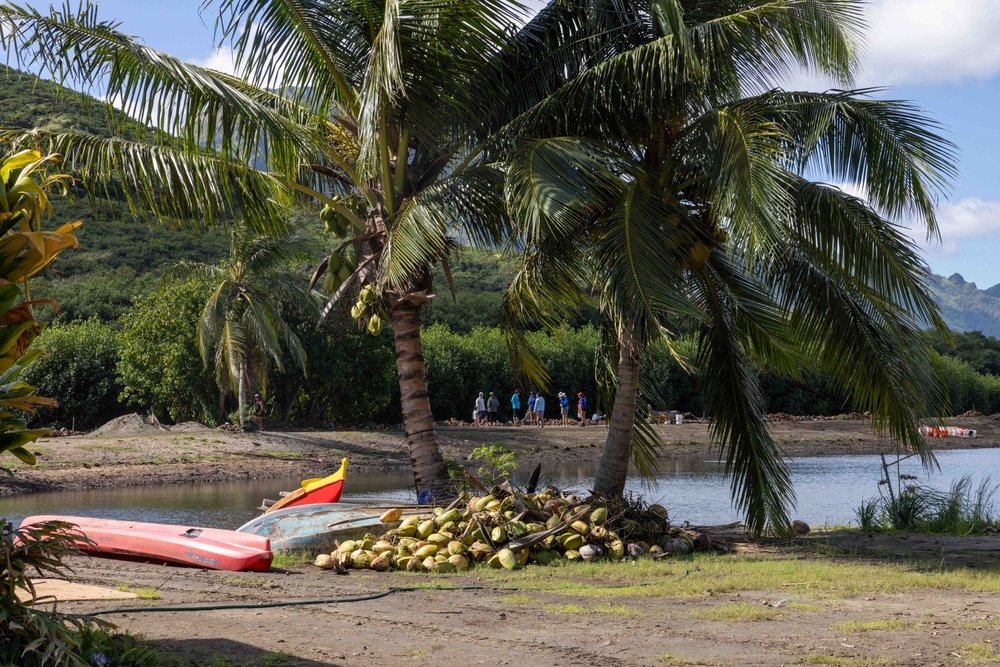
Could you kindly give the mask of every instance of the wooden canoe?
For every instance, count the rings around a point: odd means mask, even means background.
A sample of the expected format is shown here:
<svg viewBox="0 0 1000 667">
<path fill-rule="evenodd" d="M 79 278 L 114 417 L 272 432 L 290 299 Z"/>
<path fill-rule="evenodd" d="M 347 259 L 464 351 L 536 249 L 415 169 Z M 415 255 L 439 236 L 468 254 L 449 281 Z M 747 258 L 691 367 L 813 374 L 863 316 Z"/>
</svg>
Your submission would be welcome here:
<svg viewBox="0 0 1000 667">
<path fill-rule="evenodd" d="M 94 555 L 180 564 L 219 570 L 239 571 L 244 570 L 267 571 L 273 559 L 273 553 L 267 538 L 230 530 L 80 517 L 75 516 L 41 515 L 24 518 L 20 528 L 53 521 L 60 521 L 76 525 L 68 534 L 88 538 L 78 540 L 77 545 L 80 550 Z"/>
<path fill-rule="evenodd" d="M 306 505 L 329 503 L 338 503 L 341 497 L 348 461 L 345 457 L 338 471 L 328 477 L 303 480 L 300 487 L 294 491 L 286 494 L 279 500 L 268 506 L 268 500 L 263 503 L 267 507 L 265 514 L 277 511 L 285 508 Z"/>
<path fill-rule="evenodd" d="M 285 508 L 264 514 L 236 529 L 241 532 L 255 535 L 269 539 L 272 549 L 277 552 L 304 551 L 314 553 L 331 552 L 338 542 L 357 537 L 369 532 L 378 534 L 398 527 L 402 521 L 382 523 L 379 518 L 389 507 L 385 505 L 377 506 L 347 503 L 328 503 Z M 430 507 L 412 508 L 413 513 L 430 513 Z M 406 508 L 412 507 L 401 503 L 397 505 Z"/>
</svg>

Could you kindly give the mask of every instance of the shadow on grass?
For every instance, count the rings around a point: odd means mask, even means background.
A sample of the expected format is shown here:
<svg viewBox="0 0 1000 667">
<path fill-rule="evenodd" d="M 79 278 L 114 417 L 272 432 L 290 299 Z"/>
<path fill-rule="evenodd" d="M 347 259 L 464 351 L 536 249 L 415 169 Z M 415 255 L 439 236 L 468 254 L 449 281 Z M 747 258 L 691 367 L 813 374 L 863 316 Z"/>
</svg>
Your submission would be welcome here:
<svg viewBox="0 0 1000 667">
<path fill-rule="evenodd" d="M 913 569 L 923 570 L 931 569 L 939 571 L 972 568 L 1000 571 L 1000 535 L 963 535 L 912 533 L 894 531 L 876 532 L 853 529 L 842 529 L 833 531 L 816 533 L 804 538 L 787 541 L 772 541 L 769 546 L 785 553 L 858 562 L 909 564 Z"/>
</svg>

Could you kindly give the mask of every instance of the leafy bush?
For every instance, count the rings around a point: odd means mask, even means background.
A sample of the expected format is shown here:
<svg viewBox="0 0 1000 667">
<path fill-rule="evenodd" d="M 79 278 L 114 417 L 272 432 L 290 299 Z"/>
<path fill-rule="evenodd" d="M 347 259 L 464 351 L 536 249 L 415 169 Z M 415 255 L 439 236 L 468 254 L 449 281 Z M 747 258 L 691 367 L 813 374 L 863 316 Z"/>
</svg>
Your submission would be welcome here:
<svg viewBox="0 0 1000 667">
<path fill-rule="evenodd" d="M 290 309 L 285 318 L 298 336 L 306 352 L 307 372 L 305 376 L 289 357 L 283 362 L 284 370 L 272 372 L 265 404 L 266 416 L 283 421 L 298 420 L 332 422 L 340 426 L 356 426 L 378 421 L 377 416 L 384 411 L 398 392 L 392 337 L 388 327 L 377 337 L 343 327 L 323 326 L 317 330 L 315 316 Z M 401 419 L 392 414 L 387 420 L 396 423 Z"/>
<path fill-rule="evenodd" d="M 165 283 L 148 296 L 139 298 L 122 319 L 121 350 L 118 370 L 123 388 L 121 400 L 150 410 L 160 417 L 168 417 L 175 421 L 197 420 L 206 423 L 215 423 L 220 417 L 218 393 L 213 372 L 205 367 L 196 345 L 197 322 L 210 291 L 209 284 L 195 278 Z"/>
<path fill-rule="evenodd" d="M 509 480 L 518 467 L 518 454 L 501 443 L 495 443 L 475 448 L 468 457 L 469 462 L 481 462 L 476 474 L 480 482 L 487 486 L 492 486 L 500 483 L 504 480 Z"/>
<path fill-rule="evenodd" d="M 57 407 L 42 410 L 37 417 L 43 422 L 86 429 L 95 427 L 123 413 L 125 408 L 119 400 L 121 386 L 115 369 L 118 363 L 120 344 L 119 335 L 108 325 L 94 319 L 88 321 L 51 325 L 33 343 L 33 348 L 42 350 L 45 354 L 24 372 L 24 380 L 37 386 L 42 393 L 58 402 Z"/>
<path fill-rule="evenodd" d="M 883 493 L 879 498 L 865 500 L 855 513 L 862 530 L 898 530 L 922 533 L 965 535 L 984 532 L 985 528 L 1000 528 L 1000 517 L 995 512 L 993 499 L 998 487 L 987 477 L 974 489 L 970 477 L 964 476 L 952 484 L 948 491 L 942 491 L 919 484 L 912 484 L 905 487 L 894 497 L 888 493 Z"/>
<path fill-rule="evenodd" d="M 48 611 L 33 605 L 36 598 L 35 589 L 29 578 L 29 574 L 63 576 L 66 568 L 62 558 L 75 550 L 61 534 L 70 524 L 54 522 L 17 530 L 0 518 L 0 663 L 24 667 L 74 665 L 86 664 L 79 655 L 80 631 L 88 627 L 84 621 L 58 613 L 55 609 Z M 30 599 L 23 601 L 17 596 L 20 589 L 29 593 Z"/>
</svg>

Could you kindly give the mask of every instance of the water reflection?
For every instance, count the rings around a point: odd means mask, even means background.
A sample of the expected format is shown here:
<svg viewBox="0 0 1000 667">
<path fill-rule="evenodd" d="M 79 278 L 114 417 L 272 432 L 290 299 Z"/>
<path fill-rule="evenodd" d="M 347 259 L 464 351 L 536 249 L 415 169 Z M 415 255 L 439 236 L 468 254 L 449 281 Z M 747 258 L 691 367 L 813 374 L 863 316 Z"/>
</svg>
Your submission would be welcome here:
<svg viewBox="0 0 1000 667">
<path fill-rule="evenodd" d="M 62 514 L 234 528 L 258 514 L 256 508 L 263 497 L 276 498 L 278 491 L 296 488 L 299 479 L 273 479 L 223 483 L 106 489 L 28 495 L 0 499 L 0 515 L 17 521 L 30 514 Z M 800 457 L 791 460 L 789 465 L 798 500 L 794 515 L 814 525 L 850 523 L 861 500 L 878 495 L 879 457 L 848 455 L 823 457 Z M 730 505 L 730 483 L 725 477 L 722 462 L 690 459 L 665 462 L 656 480 L 647 486 L 632 478 L 626 490 L 643 495 L 647 501 L 665 504 L 674 520 L 688 520 L 695 524 L 722 523 L 738 520 L 741 514 Z M 1000 449 L 946 451 L 938 453 L 941 471 L 929 474 L 913 458 L 899 465 L 900 472 L 920 476 L 922 482 L 943 490 L 962 476 L 970 475 L 975 486 L 1000 465 Z M 344 497 L 379 497 L 413 502 L 412 476 L 409 471 L 377 471 L 348 475 Z M 541 482 L 584 496 L 593 484 L 597 463 L 566 462 L 543 467 Z M 534 466 L 520 470 L 515 480 L 520 484 L 529 477 Z"/>
</svg>

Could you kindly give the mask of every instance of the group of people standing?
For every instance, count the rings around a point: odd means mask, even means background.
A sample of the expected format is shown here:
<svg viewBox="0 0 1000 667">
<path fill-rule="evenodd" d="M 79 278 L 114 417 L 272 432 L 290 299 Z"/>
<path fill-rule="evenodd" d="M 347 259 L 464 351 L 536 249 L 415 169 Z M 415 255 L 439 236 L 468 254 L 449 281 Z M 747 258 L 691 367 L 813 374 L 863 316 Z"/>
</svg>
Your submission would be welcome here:
<svg viewBox="0 0 1000 667">
<path fill-rule="evenodd" d="M 530 425 L 541 427 L 545 425 L 546 398 L 539 392 L 530 392 L 525 405 L 523 407 L 520 390 L 515 390 L 510 400 L 514 425 Z M 498 424 L 499 401 L 491 391 L 487 399 L 481 391 L 476 400 L 476 407 L 474 413 L 474 425 Z M 587 398 L 582 391 L 577 394 L 576 408 L 578 424 L 583 427 L 587 425 Z M 559 392 L 558 397 L 562 427 L 569 426 L 570 399 L 565 392 Z M 526 408 L 522 415 L 522 407 Z"/>
</svg>

